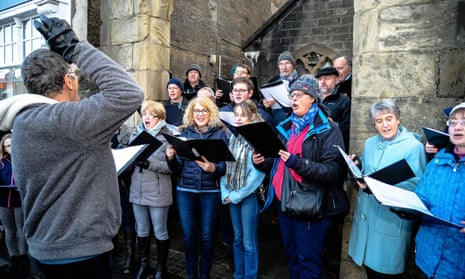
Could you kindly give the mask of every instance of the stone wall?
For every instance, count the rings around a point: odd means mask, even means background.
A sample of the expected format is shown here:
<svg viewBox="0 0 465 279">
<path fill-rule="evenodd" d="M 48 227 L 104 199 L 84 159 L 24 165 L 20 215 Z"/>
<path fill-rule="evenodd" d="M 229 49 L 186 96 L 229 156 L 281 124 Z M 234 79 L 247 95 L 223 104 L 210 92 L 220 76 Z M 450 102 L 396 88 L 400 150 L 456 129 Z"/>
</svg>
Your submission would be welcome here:
<svg viewBox="0 0 465 279">
<path fill-rule="evenodd" d="M 338 55 L 352 56 L 353 34 L 352 36 L 353 22 L 353 0 L 318 1 L 320 0 L 307 0 L 305 1 L 297 1 L 296 6 L 292 8 L 288 14 L 274 22 L 270 32 L 263 37 L 255 40 L 260 43 L 250 46 L 250 50 L 254 49 L 260 51 L 259 62 L 255 65 L 254 74 L 258 76 L 261 83 L 265 82 L 270 78 L 279 73 L 276 61 L 279 54 L 283 51 L 287 50 L 294 53 L 301 52 L 306 52 L 305 48 L 308 46 L 314 50 L 326 49 Z M 305 73 L 299 69 L 299 74 Z"/>
<path fill-rule="evenodd" d="M 214 0 L 196 1 L 195 5 L 188 1 L 175 0 L 173 13 L 171 19 L 171 56 L 170 70 L 174 76 L 185 79 L 185 69 L 188 64 L 195 63 L 200 64 L 203 70 L 202 80 L 209 86 L 214 86 L 214 78 L 219 75 L 228 78 L 232 76 L 231 71 L 232 65 L 239 62 L 247 62 L 243 55 L 242 46 L 243 42 L 257 30 L 286 0 L 224 1 Z M 216 63 L 209 63 L 210 55 L 216 55 Z"/>
</svg>

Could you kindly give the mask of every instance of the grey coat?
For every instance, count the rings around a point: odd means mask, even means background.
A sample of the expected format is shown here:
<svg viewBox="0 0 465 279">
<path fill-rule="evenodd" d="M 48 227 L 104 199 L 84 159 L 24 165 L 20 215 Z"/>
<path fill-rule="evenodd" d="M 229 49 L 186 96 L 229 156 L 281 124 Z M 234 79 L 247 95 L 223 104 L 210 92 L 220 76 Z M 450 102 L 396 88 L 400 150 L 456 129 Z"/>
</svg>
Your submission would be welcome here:
<svg viewBox="0 0 465 279">
<path fill-rule="evenodd" d="M 171 205 L 173 201 L 172 196 L 171 172 L 167 164 L 165 152 L 168 146 L 166 139 L 160 134 L 163 133 L 171 134 L 170 130 L 165 125 L 160 131 L 156 138 L 163 143 L 147 160 L 149 161 L 149 165 L 148 169 L 143 169 L 139 167 L 135 167 L 132 175 L 129 199 L 131 203 L 144 206 L 157 207 L 165 207 Z M 134 137 L 137 134 L 133 134 Z"/>
</svg>

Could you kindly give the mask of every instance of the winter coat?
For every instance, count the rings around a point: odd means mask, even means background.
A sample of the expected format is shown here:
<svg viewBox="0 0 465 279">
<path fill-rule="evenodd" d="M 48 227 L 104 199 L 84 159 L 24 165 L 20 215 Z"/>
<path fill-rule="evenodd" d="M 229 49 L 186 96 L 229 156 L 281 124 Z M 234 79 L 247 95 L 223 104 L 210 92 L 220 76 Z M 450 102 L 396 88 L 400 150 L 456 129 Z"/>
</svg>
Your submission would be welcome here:
<svg viewBox="0 0 465 279">
<path fill-rule="evenodd" d="M 458 160 L 452 152 L 453 145 L 451 145 L 445 149 L 441 149 L 432 160 L 428 164 L 424 173 L 416 189 L 417 194 L 434 216 L 440 217 L 457 224 L 465 220 L 465 158 Z M 419 231 L 416 236 L 416 265 L 430 278 L 452 279 L 459 278 L 465 278 L 465 235 L 455 227 L 444 225 L 438 223 L 424 222 L 420 225 Z"/>
<path fill-rule="evenodd" d="M 412 231 L 412 222 L 401 218 L 391 211 L 389 207 L 383 206 L 372 195 L 360 189 L 356 198 L 348 251 L 349 255 L 357 265 L 365 265 L 378 272 L 388 274 L 399 274 L 404 271 L 407 258 L 410 239 Z M 365 175 L 381 169 L 401 159 L 405 159 L 416 176 L 394 186 L 413 191 L 420 179 L 426 164 L 424 148 L 418 135 L 410 132 L 404 127 L 399 126 L 400 133 L 392 140 L 386 141 L 378 134 L 367 139 L 364 145 L 363 153 L 360 158 L 363 171 Z"/>
<path fill-rule="evenodd" d="M 2 158 L 0 164 L 0 185 L 3 186 L 0 190 L 0 207 L 11 208 L 20 208 L 21 206 L 20 194 L 16 187 L 14 187 L 15 184 L 13 178 L 12 165 L 10 160 L 6 158 Z M 10 187 L 7 186 L 12 186 Z"/>
<path fill-rule="evenodd" d="M 319 111 L 313 123 L 313 127 L 310 127 L 305 138 L 302 149 L 302 153 L 293 169 L 298 175 L 302 176 L 302 184 L 318 184 L 328 189 L 327 209 L 323 217 L 333 216 L 338 214 L 342 214 L 347 212 L 349 208 L 349 204 L 347 196 L 343 188 L 344 180 L 346 176 L 346 165 L 338 150 L 334 145 L 343 146 L 343 139 L 340 131 L 334 123 L 330 122 L 324 110 L 320 107 Z M 292 123 L 289 117 L 277 126 L 278 135 L 282 142 L 286 144 L 290 136 Z M 266 171 L 270 169 L 272 164 L 276 165 L 280 158 L 272 159 L 267 157 L 264 163 L 256 165 L 261 171 Z M 275 166 L 271 171 L 270 177 L 273 177 L 275 173 Z M 270 198 L 266 203 L 265 208 L 270 204 Z M 270 183 L 270 189 L 274 188 Z M 275 191 L 269 191 L 270 194 Z"/>
<path fill-rule="evenodd" d="M 178 176 L 178 182 L 177 189 L 183 191 L 197 192 L 210 191 L 214 191 L 219 192 L 219 180 L 225 173 L 226 167 L 225 162 L 215 162 L 215 170 L 213 173 L 202 170 L 195 161 L 187 160 L 181 157 L 177 156 L 172 160 L 168 160 L 168 164 L 172 172 Z M 209 127 L 208 131 L 204 133 L 197 132 L 193 126 L 186 126 L 179 136 L 189 139 L 221 139 L 228 143 L 228 139 L 224 130 L 217 126 Z"/>
<path fill-rule="evenodd" d="M 80 41 L 74 51 L 75 63 L 90 81 L 98 86 L 101 92 L 77 102 L 61 102 L 36 94 L 22 94 L 0 101 L 0 115 L 1 125 L 14 130 L 12 137 L 12 159 L 16 185 L 21 194 L 24 217 L 24 231 L 28 246 L 28 253 L 37 260 L 64 260 L 97 255 L 113 250 L 113 237 L 118 233 L 121 221 L 121 210 L 116 169 L 110 145 L 110 140 L 121 125 L 140 105 L 145 95 L 133 78 L 120 66 L 103 53 L 86 42 Z"/>
<path fill-rule="evenodd" d="M 336 88 L 333 93 L 322 100 L 322 104 L 326 107 L 332 120 L 336 122 L 342 133 L 344 140 L 344 145 L 347 149 L 349 145 L 350 125 L 351 103 L 351 99 L 347 96 L 339 93 Z"/>
<path fill-rule="evenodd" d="M 131 203 L 144 206 L 155 207 L 165 207 L 171 205 L 173 201 L 172 195 L 171 172 L 168 166 L 165 153 L 168 143 L 161 133 L 170 134 L 172 133 L 165 125 L 156 136 L 157 140 L 161 141 L 162 145 L 147 158 L 149 165 L 147 169 L 135 166 L 132 176 L 129 199 Z M 131 137 L 134 137 L 138 134 L 136 133 Z"/>
</svg>

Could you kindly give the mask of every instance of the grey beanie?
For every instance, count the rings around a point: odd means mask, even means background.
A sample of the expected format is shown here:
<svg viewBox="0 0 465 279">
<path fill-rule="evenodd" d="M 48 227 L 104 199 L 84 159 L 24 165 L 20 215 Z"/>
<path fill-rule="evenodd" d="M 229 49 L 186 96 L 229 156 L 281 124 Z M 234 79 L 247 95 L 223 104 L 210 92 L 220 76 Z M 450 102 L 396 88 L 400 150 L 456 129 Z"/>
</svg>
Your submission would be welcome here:
<svg viewBox="0 0 465 279">
<path fill-rule="evenodd" d="M 200 65 L 196 64 L 191 64 L 187 66 L 186 71 L 186 76 L 188 72 L 192 70 L 196 70 L 199 74 L 201 78 L 202 73 L 202 69 Z"/>
<path fill-rule="evenodd" d="M 292 53 L 288 51 L 285 51 L 281 53 L 278 58 L 278 64 L 283 60 L 287 60 L 291 62 L 294 66 L 294 67 L 296 66 L 296 62 L 294 57 Z"/>
</svg>

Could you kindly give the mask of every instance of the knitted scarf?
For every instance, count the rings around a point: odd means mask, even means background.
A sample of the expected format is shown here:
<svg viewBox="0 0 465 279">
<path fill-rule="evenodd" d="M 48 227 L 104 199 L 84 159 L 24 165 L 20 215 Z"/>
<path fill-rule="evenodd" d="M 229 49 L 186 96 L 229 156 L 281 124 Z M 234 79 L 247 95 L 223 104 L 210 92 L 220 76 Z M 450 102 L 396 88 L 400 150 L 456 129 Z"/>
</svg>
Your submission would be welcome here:
<svg viewBox="0 0 465 279">
<path fill-rule="evenodd" d="M 156 137 L 159 133 L 161 129 L 165 126 L 166 126 L 166 121 L 164 120 L 160 120 L 153 128 L 149 129 L 145 129 L 144 125 L 142 122 L 137 128 L 137 132 L 139 133 L 145 130 L 147 132 L 153 136 Z"/>
<path fill-rule="evenodd" d="M 236 160 L 231 162 L 226 162 L 227 168 L 226 172 L 227 180 L 227 188 L 230 190 L 237 190 L 244 186 L 244 183 L 246 178 L 248 162 L 247 163 L 248 156 L 248 152 L 250 149 L 248 142 L 240 135 L 236 136 L 232 135 L 230 139 L 229 146 L 230 150 Z"/>
</svg>

